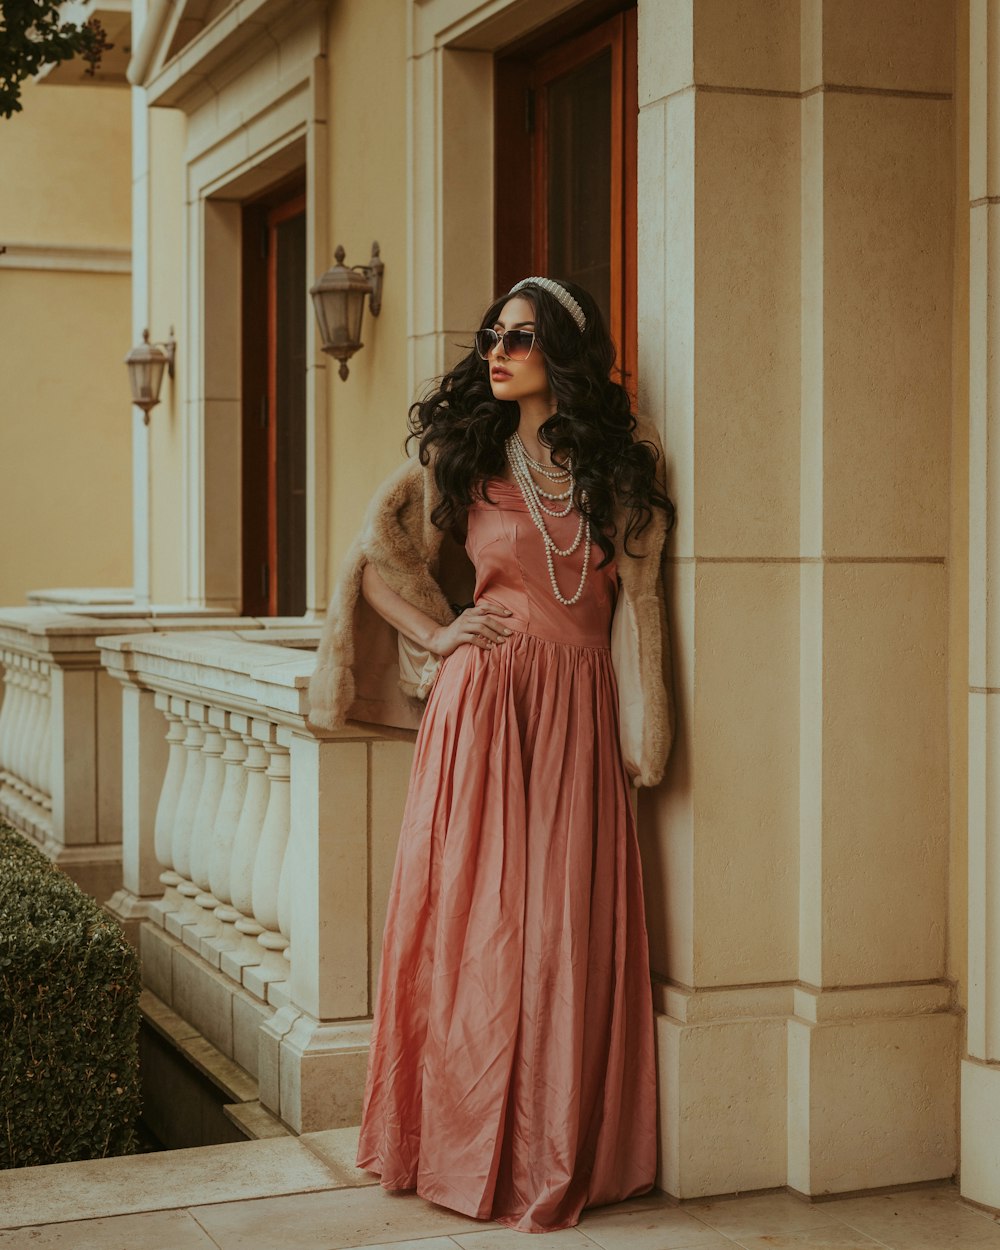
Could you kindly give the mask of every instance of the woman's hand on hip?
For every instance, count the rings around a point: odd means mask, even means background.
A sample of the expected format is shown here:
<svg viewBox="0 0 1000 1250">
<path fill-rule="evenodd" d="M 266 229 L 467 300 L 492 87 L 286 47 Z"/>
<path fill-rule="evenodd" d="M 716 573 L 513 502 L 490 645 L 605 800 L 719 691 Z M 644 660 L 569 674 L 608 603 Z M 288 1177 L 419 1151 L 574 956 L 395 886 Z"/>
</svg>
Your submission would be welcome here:
<svg viewBox="0 0 1000 1250">
<path fill-rule="evenodd" d="M 430 649 L 443 657 L 450 655 L 458 646 L 468 643 L 487 649 L 506 640 L 511 631 L 502 624 L 500 618 L 511 615 L 510 610 L 500 605 L 495 605 L 484 599 L 463 611 L 448 625 L 439 627 L 431 643 Z"/>
</svg>

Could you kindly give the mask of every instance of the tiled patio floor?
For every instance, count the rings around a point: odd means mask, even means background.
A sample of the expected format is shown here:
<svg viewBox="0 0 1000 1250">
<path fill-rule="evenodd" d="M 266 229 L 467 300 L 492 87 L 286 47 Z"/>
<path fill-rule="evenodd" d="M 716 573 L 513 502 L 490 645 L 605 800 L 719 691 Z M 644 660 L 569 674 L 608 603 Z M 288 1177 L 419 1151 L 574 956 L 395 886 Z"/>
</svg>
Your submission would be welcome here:
<svg viewBox="0 0 1000 1250">
<path fill-rule="evenodd" d="M 503 1250 L 535 1244 L 530 1236 L 456 1214 L 411 1194 L 390 1195 L 352 1165 L 356 1129 L 224 1146 L 0 1173 L 0 1250 L 343 1250 Z M 657 1194 L 585 1213 L 578 1227 L 546 1235 L 539 1244 L 591 1250 L 887 1250 L 1000 1250 L 1000 1222 L 962 1202 L 955 1185 L 931 1185 L 895 1193 L 808 1203 L 783 1192 L 682 1203 Z"/>
</svg>

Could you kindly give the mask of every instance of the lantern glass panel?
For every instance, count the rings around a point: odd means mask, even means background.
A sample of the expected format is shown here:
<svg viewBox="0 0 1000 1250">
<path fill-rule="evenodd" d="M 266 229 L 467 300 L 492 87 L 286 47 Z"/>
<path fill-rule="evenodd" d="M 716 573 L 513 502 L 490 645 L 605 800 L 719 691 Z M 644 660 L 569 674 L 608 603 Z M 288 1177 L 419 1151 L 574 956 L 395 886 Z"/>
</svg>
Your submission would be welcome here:
<svg viewBox="0 0 1000 1250">
<path fill-rule="evenodd" d="M 367 290 L 352 290 L 348 295 L 347 315 L 349 332 L 353 341 L 360 344 L 361 338 L 361 328 L 365 303 L 368 296 Z"/>
<path fill-rule="evenodd" d="M 366 294 L 362 291 L 326 290 L 317 292 L 315 301 L 321 333 L 325 344 L 331 348 L 347 348 L 356 349 L 360 342 L 360 330 Z"/>
<path fill-rule="evenodd" d="M 316 318 L 323 343 L 327 344 L 330 340 L 327 299 L 326 294 L 320 289 L 316 289 L 311 292 Z"/>
<path fill-rule="evenodd" d="M 133 401 L 139 404 L 158 400 L 165 360 L 150 359 L 146 361 L 130 362 Z"/>
</svg>

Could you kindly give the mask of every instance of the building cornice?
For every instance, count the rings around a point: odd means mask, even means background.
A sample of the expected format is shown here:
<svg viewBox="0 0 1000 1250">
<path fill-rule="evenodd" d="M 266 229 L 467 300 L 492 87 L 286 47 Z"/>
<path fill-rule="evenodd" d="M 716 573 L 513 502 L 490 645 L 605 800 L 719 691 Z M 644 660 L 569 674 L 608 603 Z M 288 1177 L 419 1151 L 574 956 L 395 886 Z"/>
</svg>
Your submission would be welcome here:
<svg viewBox="0 0 1000 1250">
<path fill-rule="evenodd" d="M 63 244 L 55 243 L 41 244 L 12 242 L 0 243 L 0 269 L 129 274 L 132 267 L 131 248 Z"/>
<path fill-rule="evenodd" d="M 314 16 L 326 6 L 324 0 L 236 0 L 166 60 L 166 53 L 184 16 L 185 0 L 155 0 L 128 70 L 129 82 L 146 89 L 148 105 L 175 107 L 191 112 L 203 102 L 206 90 L 214 92 L 211 76 L 263 37 L 269 40 L 280 36 L 282 28 L 295 26 Z"/>
</svg>

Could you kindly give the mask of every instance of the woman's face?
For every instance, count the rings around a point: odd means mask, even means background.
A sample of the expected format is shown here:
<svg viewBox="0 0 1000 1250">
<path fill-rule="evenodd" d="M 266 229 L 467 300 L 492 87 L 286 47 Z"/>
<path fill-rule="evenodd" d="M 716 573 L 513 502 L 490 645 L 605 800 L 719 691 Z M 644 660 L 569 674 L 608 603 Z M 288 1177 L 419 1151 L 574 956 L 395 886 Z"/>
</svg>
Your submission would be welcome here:
<svg viewBox="0 0 1000 1250">
<path fill-rule="evenodd" d="M 504 350 L 502 342 L 498 342 L 490 353 L 487 361 L 493 393 L 496 399 L 519 402 L 528 399 L 539 399 L 549 403 L 553 400 L 542 352 L 536 339 L 527 358 L 523 360 L 511 360 Z M 506 302 L 492 328 L 499 334 L 511 329 L 535 330 L 534 309 L 525 297 L 515 296 Z"/>
</svg>

